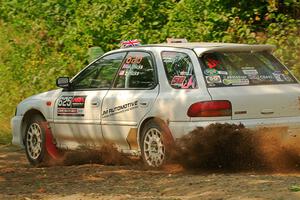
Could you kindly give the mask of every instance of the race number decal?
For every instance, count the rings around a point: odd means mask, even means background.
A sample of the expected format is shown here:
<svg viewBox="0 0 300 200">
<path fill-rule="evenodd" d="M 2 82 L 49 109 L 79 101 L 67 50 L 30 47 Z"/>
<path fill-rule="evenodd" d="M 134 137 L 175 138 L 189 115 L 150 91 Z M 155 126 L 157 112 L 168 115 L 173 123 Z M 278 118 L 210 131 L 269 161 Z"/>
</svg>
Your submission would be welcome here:
<svg viewBox="0 0 300 200">
<path fill-rule="evenodd" d="M 61 96 L 58 101 L 57 108 L 57 115 L 60 116 L 84 116 L 84 112 L 85 102 L 86 96 Z"/>
<path fill-rule="evenodd" d="M 186 78 L 185 76 L 174 76 L 171 81 L 171 85 L 174 86 L 182 86 Z"/>
</svg>

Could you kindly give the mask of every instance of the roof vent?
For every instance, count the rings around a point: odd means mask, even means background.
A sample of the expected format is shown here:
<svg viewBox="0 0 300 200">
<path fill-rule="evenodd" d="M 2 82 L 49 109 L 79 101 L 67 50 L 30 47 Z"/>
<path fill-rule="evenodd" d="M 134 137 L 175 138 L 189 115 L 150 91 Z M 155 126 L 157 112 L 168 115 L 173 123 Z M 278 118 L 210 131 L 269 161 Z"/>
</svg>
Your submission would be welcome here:
<svg viewBox="0 0 300 200">
<path fill-rule="evenodd" d="M 167 38 L 167 43 L 187 43 L 188 42 L 186 38 Z"/>
</svg>

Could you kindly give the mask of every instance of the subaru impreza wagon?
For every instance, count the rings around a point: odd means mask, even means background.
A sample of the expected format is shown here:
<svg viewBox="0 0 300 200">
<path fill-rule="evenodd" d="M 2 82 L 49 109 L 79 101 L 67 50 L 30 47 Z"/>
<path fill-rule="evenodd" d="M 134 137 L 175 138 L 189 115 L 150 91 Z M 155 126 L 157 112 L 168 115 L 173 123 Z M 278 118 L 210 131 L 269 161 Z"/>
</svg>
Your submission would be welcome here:
<svg viewBox="0 0 300 200">
<path fill-rule="evenodd" d="M 155 167 L 162 165 L 166 158 L 166 146 L 172 145 L 172 141 L 185 135 L 197 127 L 204 127 L 213 123 L 223 123 L 242 124 L 249 128 L 270 127 L 286 127 L 287 134 L 298 133 L 300 126 L 300 87 L 296 79 L 285 66 L 278 61 L 272 54 L 275 46 L 267 45 L 256 45 L 221 43 L 172 43 L 166 44 L 144 45 L 110 51 L 91 63 L 71 79 L 64 77 L 58 78 L 56 83 L 59 89 L 39 94 L 23 100 L 17 107 L 16 114 L 12 119 L 13 143 L 24 147 L 29 162 L 34 165 L 40 165 L 48 159 L 54 159 L 59 149 L 78 149 L 83 147 L 96 148 L 108 143 L 113 143 L 121 153 L 141 156 L 147 165 Z"/>
</svg>

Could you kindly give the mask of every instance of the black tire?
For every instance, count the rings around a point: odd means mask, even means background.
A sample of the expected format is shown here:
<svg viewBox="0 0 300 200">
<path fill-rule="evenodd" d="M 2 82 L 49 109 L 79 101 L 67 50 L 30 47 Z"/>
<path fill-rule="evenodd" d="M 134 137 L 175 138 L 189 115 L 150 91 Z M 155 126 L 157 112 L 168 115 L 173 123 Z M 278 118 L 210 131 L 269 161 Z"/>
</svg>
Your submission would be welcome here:
<svg viewBox="0 0 300 200">
<path fill-rule="evenodd" d="M 141 148 L 142 158 L 146 166 L 153 167 L 157 168 L 158 167 L 162 166 L 165 162 L 166 158 L 166 153 L 165 146 L 163 142 L 163 130 L 161 126 L 156 121 L 152 120 L 150 120 L 150 121 L 146 123 L 142 130 L 141 135 Z"/>
<path fill-rule="evenodd" d="M 46 134 L 45 125 L 42 124 L 47 122 L 46 121 L 43 117 L 39 115 L 34 115 L 29 121 L 28 126 L 27 124 L 24 140 L 25 150 L 27 158 L 30 163 L 31 164 L 35 166 L 43 166 L 48 165 L 49 160 L 50 162 L 50 157 L 47 151 L 46 146 Z"/>
</svg>

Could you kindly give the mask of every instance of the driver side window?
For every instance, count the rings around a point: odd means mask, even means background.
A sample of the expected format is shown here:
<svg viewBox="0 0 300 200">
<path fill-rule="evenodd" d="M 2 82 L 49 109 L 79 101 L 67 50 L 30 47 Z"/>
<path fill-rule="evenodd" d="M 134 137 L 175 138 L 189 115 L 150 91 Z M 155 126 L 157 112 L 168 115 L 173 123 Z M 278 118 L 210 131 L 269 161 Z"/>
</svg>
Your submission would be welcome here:
<svg viewBox="0 0 300 200">
<path fill-rule="evenodd" d="M 72 82 L 72 86 L 75 90 L 78 89 L 103 89 L 110 88 L 111 86 L 116 73 L 117 73 L 119 67 L 123 60 L 126 53 L 124 52 L 122 53 L 118 53 L 109 55 L 102 58 L 96 61 L 78 75 Z"/>
</svg>

